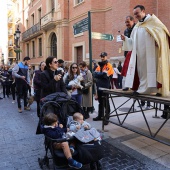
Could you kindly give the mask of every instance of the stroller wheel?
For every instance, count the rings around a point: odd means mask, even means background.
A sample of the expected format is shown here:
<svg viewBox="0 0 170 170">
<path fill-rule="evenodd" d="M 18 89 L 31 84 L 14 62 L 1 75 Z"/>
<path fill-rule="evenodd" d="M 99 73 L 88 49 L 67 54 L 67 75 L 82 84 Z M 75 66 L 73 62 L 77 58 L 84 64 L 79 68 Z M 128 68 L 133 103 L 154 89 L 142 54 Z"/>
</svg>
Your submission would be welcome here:
<svg viewBox="0 0 170 170">
<path fill-rule="evenodd" d="M 96 168 L 95 162 L 91 162 L 93 163 L 90 163 L 90 170 L 95 170 Z"/>
<path fill-rule="evenodd" d="M 90 170 L 102 170 L 102 166 L 100 162 L 98 161 L 96 162 L 94 162 L 90 163 Z"/>
<path fill-rule="evenodd" d="M 49 166 L 49 159 L 46 155 L 44 158 L 44 166 L 45 164 L 48 168 Z"/>
<path fill-rule="evenodd" d="M 98 161 L 96 162 L 97 170 L 102 170 L 102 166 L 100 161 Z"/>
<path fill-rule="evenodd" d="M 41 169 L 43 169 L 44 162 L 43 159 L 39 158 L 38 157 L 38 162 Z"/>
</svg>

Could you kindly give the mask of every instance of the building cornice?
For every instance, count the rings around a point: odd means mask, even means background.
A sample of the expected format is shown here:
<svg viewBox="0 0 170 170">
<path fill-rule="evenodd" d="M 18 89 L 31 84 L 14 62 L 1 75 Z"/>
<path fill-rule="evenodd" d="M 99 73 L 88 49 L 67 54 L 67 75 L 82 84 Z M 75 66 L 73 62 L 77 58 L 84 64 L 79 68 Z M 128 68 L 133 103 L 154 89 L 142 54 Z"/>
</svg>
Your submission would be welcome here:
<svg viewBox="0 0 170 170">
<path fill-rule="evenodd" d="M 91 9 L 90 12 L 93 13 L 106 12 L 112 10 L 112 7 L 106 7 L 108 8 L 96 9 Z M 84 12 L 86 13 L 83 13 L 75 17 L 70 19 L 69 22 L 71 22 L 78 19 L 79 18 L 83 17 L 88 15 L 88 12 Z"/>
</svg>

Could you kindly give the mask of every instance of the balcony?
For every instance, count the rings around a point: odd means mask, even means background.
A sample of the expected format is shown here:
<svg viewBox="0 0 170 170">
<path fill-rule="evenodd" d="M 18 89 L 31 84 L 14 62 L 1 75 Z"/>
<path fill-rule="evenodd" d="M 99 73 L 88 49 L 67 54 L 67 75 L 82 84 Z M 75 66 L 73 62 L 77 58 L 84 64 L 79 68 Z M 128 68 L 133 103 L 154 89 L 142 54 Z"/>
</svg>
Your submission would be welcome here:
<svg viewBox="0 0 170 170">
<path fill-rule="evenodd" d="M 46 15 L 41 18 L 41 27 L 43 30 L 47 30 L 56 26 L 57 16 L 55 12 L 52 11 L 46 14 Z"/>
<path fill-rule="evenodd" d="M 38 23 L 34 25 L 30 28 L 24 32 L 22 34 L 22 39 L 23 41 L 27 41 L 42 34 L 43 33 L 39 30 L 41 30 L 40 23 Z"/>
<path fill-rule="evenodd" d="M 13 55 L 15 54 L 9 54 L 8 58 L 11 58 L 12 59 L 17 57 Z"/>
<path fill-rule="evenodd" d="M 11 29 L 8 30 L 8 34 L 9 36 L 13 35 L 13 30 Z"/>
<path fill-rule="evenodd" d="M 12 39 L 9 39 L 8 43 L 8 47 L 11 48 L 13 47 L 13 43 Z"/>
</svg>

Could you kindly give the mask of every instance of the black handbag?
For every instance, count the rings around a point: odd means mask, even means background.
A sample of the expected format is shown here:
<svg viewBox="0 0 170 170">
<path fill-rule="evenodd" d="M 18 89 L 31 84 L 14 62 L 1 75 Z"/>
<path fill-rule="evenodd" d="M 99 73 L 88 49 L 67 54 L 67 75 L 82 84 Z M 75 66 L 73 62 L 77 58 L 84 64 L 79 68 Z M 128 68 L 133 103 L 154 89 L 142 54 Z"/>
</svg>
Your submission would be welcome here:
<svg viewBox="0 0 170 170">
<path fill-rule="evenodd" d="M 82 90 L 82 94 L 88 94 L 89 92 L 89 88 L 83 88 Z"/>
</svg>

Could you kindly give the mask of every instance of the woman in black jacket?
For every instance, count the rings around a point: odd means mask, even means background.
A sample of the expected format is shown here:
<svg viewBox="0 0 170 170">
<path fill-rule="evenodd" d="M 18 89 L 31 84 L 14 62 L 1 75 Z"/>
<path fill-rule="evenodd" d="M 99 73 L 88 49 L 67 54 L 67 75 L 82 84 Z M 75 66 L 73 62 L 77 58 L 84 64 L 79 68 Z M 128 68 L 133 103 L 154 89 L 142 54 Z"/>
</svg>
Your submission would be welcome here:
<svg viewBox="0 0 170 170">
<path fill-rule="evenodd" d="M 44 70 L 46 63 L 43 61 L 42 61 L 39 66 L 39 70 L 35 70 L 33 77 L 34 92 L 35 101 L 37 102 L 37 115 L 39 118 L 40 114 L 40 102 L 41 96 L 40 98 L 41 90 L 41 74 Z"/>
<path fill-rule="evenodd" d="M 56 57 L 50 56 L 46 59 L 46 66 L 45 70 L 41 73 L 41 98 L 43 98 L 50 94 L 57 92 L 62 92 L 67 93 L 65 85 L 63 81 L 62 75 L 61 75 L 60 71 L 57 71 L 58 66 L 58 62 Z"/>
</svg>

